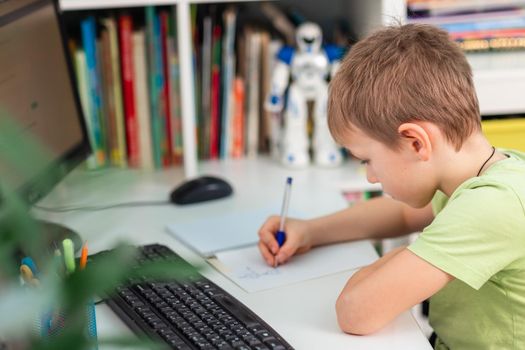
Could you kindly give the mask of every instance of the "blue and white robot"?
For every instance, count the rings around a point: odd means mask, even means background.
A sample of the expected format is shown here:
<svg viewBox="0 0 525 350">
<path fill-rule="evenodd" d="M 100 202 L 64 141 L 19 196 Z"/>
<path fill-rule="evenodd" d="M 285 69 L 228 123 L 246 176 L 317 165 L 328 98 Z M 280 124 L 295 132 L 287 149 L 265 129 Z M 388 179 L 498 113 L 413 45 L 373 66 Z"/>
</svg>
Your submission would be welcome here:
<svg viewBox="0 0 525 350">
<path fill-rule="evenodd" d="M 284 94 L 288 87 L 280 152 L 280 159 L 283 164 L 290 167 L 299 168 L 307 166 L 310 162 L 309 152 L 308 121 L 308 101 L 314 101 L 313 121 L 314 127 L 312 138 L 312 144 L 314 163 L 321 166 L 336 166 L 341 164 L 342 158 L 340 148 L 330 135 L 327 123 L 327 109 L 328 87 L 327 78 L 335 73 L 338 67 L 342 50 L 335 46 L 322 46 L 322 33 L 320 28 L 316 23 L 306 22 L 298 27 L 296 33 L 297 49 L 285 45 L 278 53 L 277 59 L 272 76 L 271 90 L 264 107 L 270 112 L 277 113 L 282 111 L 284 104 Z"/>
</svg>

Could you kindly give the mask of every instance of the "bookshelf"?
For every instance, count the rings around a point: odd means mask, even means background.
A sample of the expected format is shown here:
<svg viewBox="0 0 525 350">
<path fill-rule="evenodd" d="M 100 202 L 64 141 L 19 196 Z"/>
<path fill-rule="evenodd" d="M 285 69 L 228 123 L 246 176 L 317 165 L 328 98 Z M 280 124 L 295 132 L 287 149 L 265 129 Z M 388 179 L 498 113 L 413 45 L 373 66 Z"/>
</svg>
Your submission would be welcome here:
<svg viewBox="0 0 525 350">
<path fill-rule="evenodd" d="M 494 115 L 521 114 L 525 113 L 525 97 L 523 91 L 525 91 L 525 52 L 516 51 L 512 52 L 468 53 L 467 58 L 473 69 L 474 81 L 479 100 L 481 115 L 486 116 Z M 370 1 L 352 1 L 349 6 L 349 18 L 351 22 L 356 24 L 355 33 L 360 37 L 381 26 L 406 20 L 407 5 L 405 0 L 374 0 Z"/>
<path fill-rule="evenodd" d="M 177 5 L 177 22 L 178 48 L 180 56 L 180 85 L 182 114 L 184 170 L 186 177 L 190 178 L 197 175 L 197 152 L 195 132 L 196 119 L 193 72 L 191 59 L 192 55 L 190 21 L 190 5 L 223 2 L 225 0 L 59 0 L 60 6 L 63 11 L 129 7 L 137 7 L 151 5 Z M 525 99 L 522 92 L 525 91 L 525 52 L 494 52 L 470 54 L 466 55 L 473 68 L 474 80 L 480 104 L 481 114 L 485 116 L 510 114 L 525 113 Z M 362 37 L 381 26 L 405 21 L 407 9 L 406 0 L 381 0 L 359 1 L 355 0 L 347 2 L 334 4 L 341 8 L 352 26 L 358 38 Z M 324 9 L 314 1 L 308 1 L 282 0 L 282 4 L 288 4 L 319 9 L 321 17 Z M 246 2 L 259 0 L 235 0 L 235 2 Z"/>
<path fill-rule="evenodd" d="M 208 0 L 204 1 L 200 0 L 60 0 L 59 4 L 62 11 L 83 10 L 128 7 L 135 7 L 151 5 L 177 5 L 177 28 L 180 71 L 181 108 L 183 135 L 183 148 L 184 172 L 186 178 L 191 178 L 197 176 L 197 151 L 195 133 L 195 110 L 194 81 L 192 75 L 191 31 L 190 20 L 190 5 L 217 2 L 221 1 Z M 239 0 L 236 2 L 250 1 L 252 0 Z"/>
</svg>

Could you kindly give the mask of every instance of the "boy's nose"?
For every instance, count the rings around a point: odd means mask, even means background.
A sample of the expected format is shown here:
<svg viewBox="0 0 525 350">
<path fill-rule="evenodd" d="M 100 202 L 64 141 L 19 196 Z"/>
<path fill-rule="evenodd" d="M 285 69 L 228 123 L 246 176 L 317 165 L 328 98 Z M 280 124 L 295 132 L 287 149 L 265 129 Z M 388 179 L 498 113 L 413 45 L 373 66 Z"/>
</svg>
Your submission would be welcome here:
<svg viewBox="0 0 525 350">
<path fill-rule="evenodd" d="M 378 180 L 376 176 L 372 174 L 372 172 L 367 168 L 366 174 L 368 182 L 374 184 L 378 182 Z"/>
</svg>

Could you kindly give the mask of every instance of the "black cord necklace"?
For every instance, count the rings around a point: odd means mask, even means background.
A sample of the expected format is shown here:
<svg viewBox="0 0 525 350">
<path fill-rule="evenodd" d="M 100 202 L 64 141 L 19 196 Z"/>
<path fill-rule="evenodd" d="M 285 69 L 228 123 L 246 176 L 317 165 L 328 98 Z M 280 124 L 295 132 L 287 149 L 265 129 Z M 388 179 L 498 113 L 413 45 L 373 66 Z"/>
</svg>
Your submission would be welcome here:
<svg viewBox="0 0 525 350">
<path fill-rule="evenodd" d="M 495 148 L 496 147 L 492 146 L 492 151 L 491 155 L 487 158 L 480 168 L 476 176 L 479 176 L 480 175 L 482 170 L 487 163 L 493 156 L 495 153 Z"/>
</svg>

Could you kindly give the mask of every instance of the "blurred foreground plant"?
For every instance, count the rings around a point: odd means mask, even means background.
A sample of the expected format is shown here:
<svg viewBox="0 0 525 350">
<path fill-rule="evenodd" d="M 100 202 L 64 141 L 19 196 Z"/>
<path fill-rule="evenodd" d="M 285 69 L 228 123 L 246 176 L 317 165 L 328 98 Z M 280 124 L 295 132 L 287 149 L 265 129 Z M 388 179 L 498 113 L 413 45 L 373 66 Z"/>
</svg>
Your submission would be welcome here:
<svg viewBox="0 0 525 350">
<path fill-rule="evenodd" d="M 119 245 L 82 270 L 78 269 L 70 274 L 62 274 L 53 253 L 55 248 L 49 247 L 37 220 L 32 217 L 28 205 L 18 197 L 13 184 L 42 168 L 51 158 L 44 145 L 39 144 L 16 125 L 0 109 L 0 349 L 96 349 L 96 341 L 88 336 L 87 329 L 86 305 L 97 295 L 104 295 L 129 278 L 137 278 L 144 275 L 159 280 L 175 276 L 183 278 L 193 273 L 187 266 L 169 262 L 157 262 L 138 268 L 133 268 L 136 250 L 124 244 Z M 67 321 L 61 332 L 54 336 L 42 337 L 37 331 L 36 325 L 41 322 L 41 316 L 50 310 L 62 310 Z M 20 260 L 21 256 L 31 256 L 40 269 L 39 286 L 33 287 L 22 285 L 20 275 Z M 125 338 L 108 340 L 98 338 L 99 344 L 106 342 L 116 345 L 131 345 L 151 348 L 158 346 L 149 341 Z"/>
</svg>

